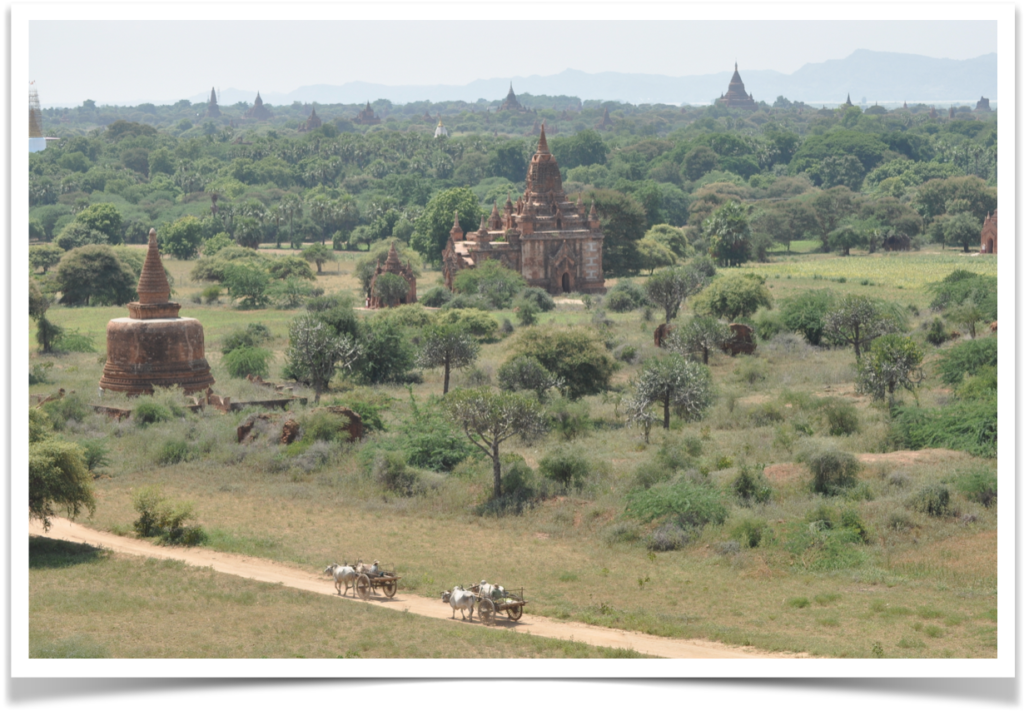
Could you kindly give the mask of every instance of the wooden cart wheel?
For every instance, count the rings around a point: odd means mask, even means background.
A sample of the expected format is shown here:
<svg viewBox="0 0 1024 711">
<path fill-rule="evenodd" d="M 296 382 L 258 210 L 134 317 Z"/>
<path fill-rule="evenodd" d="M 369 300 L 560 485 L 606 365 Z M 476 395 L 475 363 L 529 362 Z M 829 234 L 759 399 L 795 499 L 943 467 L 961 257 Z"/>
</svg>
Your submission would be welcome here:
<svg viewBox="0 0 1024 711">
<path fill-rule="evenodd" d="M 516 605 L 511 607 L 507 608 L 507 613 L 510 620 L 515 621 L 519 620 L 523 614 L 523 609 L 521 605 Z"/>
<path fill-rule="evenodd" d="M 495 614 L 495 608 L 494 603 L 490 600 L 485 598 L 480 600 L 479 609 L 478 613 L 480 618 L 485 624 L 489 624 L 494 620 Z"/>
<path fill-rule="evenodd" d="M 383 591 L 388 598 L 392 598 L 395 594 L 397 590 L 397 580 L 387 580 L 382 582 L 382 587 Z"/>
<path fill-rule="evenodd" d="M 355 585 L 356 591 L 360 598 L 364 600 L 368 600 L 372 589 L 369 577 L 365 574 L 361 574 L 357 579 Z"/>
</svg>

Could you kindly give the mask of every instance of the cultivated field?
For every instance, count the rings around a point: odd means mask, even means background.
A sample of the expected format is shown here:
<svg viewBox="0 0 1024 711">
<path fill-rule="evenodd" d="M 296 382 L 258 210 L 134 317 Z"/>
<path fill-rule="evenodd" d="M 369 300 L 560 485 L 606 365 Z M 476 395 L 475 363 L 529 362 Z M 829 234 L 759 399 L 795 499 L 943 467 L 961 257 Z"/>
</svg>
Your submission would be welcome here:
<svg viewBox="0 0 1024 711">
<path fill-rule="evenodd" d="M 786 333 L 759 345 L 753 357 L 710 356 L 717 399 L 704 421 L 652 429 L 649 445 L 638 430 L 626 426 L 622 403 L 641 361 L 659 355 L 651 340 L 659 316 L 644 321 L 642 311 L 603 314 L 605 340 L 612 346 L 634 345 L 638 358 L 615 373 L 612 393 L 585 398 L 593 428 L 574 441 L 592 465 L 583 488 L 556 492 L 520 515 L 482 516 L 475 512 L 490 493 L 489 461 L 464 462 L 450 474 L 422 473 L 423 488 L 413 496 L 391 495 L 365 474 L 359 451 L 397 430 L 413 411 L 441 392 L 441 372 L 425 370 L 421 384 L 364 388 L 336 379 L 323 401 L 344 404 L 353 393 L 387 402 L 386 431 L 357 444 L 312 447 L 292 457 L 266 438 L 238 445 L 234 430 L 248 412 L 221 415 L 212 408 L 145 428 L 92 415 L 66 423 L 65 438 L 104 441 L 110 463 L 96 472 L 97 511 L 85 525 L 131 535 L 134 491 L 156 483 L 171 500 L 193 502 L 210 548 L 287 562 L 318 571 L 330 563 L 374 558 L 398 563 L 403 590 L 430 597 L 455 584 L 486 580 L 527 589 L 531 614 L 674 637 L 697 638 L 825 657 L 994 657 L 996 653 L 996 509 L 967 499 L 955 486 L 969 472 L 994 469 L 995 462 L 948 450 L 891 451 L 887 411 L 854 392 L 854 358 L 851 349 L 820 349 Z M 33 538 L 30 569 L 32 655 L 139 657 L 379 656 L 580 657 L 613 653 L 580 645 L 452 626 L 364 606 L 346 612 L 347 629 L 334 626 L 331 600 L 166 563 L 133 560 Z M 775 255 L 771 264 L 748 264 L 742 269 L 764 275 L 775 300 L 820 287 L 888 299 L 908 308 L 913 336 L 929 316 L 927 286 L 959 267 L 994 277 L 996 260 L 937 251 L 890 255 Z M 650 532 L 623 512 L 638 467 L 658 458 L 687 457 L 701 477 L 727 493 L 743 466 L 763 469 L 773 493 L 769 502 L 743 506 L 733 499 L 725 523 L 708 525 L 684 548 L 657 552 L 642 543 Z M 280 383 L 289 324 L 300 310 L 239 311 L 228 304 L 198 305 L 191 298 L 205 286 L 188 280 L 192 263 L 167 259 L 183 314 L 202 321 L 217 393 L 239 401 L 268 397 L 266 390 L 227 376 L 218 347 L 226 334 L 248 323 L 263 322 L 273 334 L 271 380 Z M 98 352 L 41 356 L 31 335 L 32 364 L 51 362 L 50 383 L 31 386 L 33 396 L 63 388 L 97 405 L 106 321 L 126 314 L 124 307 L 50 308 L 50 321 L 94 338 Z M 861 459 L 860 484 L 845 496 L 827 499 L 809 492 L 810 475 L 801 455 L 809 448 L 829 443 Z M 865 530 L 861 543 L 801 544 L 822 505 L 856 513 Z M 491 380 L 507 357 L 513 335 L 483 346 L 474 371 L 453 373 L 453 386 Z M 854 405 L 859 425 L 851 435 L 828 436 L 816 404 L 827 397 Z M 920 405 L 939 406 L 951 397 L 933 372 L 943 348 L 927 345 Z M 358 290 L 352 255 L 343 254 L 317 281 L 328 293 Z M 935 517 L 913 507 L 913 496 L 932 483 L 947 483 L 953 493 L 947 513 Z M 591 325 L 600 306 L 563 301 L 539 323 Z M 555 433 L 528 446 L 512 439 L 503 451 L 519 453 L 532 468 L 559 442 Z M 188 441 L 200 458 L 169 466 L 158 465 L 159 452 L 171 439 Z M 101 404 L 132 408 L 142 402 L 107 393 Z M 142 624 L 163 632 L 158 645 L 136 631 Z M 427 271 L 418 283 L 421 294 L 435 284 L 439 274 Z M 158 393 L 158 401 L 185 403 L 179 393 Z M 381 643 L 364 643 L 370 630 Z"/>
</svg>

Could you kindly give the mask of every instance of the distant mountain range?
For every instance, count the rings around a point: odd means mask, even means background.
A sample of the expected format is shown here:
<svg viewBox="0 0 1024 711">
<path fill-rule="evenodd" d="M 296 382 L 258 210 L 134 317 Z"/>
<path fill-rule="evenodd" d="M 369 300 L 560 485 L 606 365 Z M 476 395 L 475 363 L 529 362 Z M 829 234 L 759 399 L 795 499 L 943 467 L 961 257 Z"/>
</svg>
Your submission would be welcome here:
<svg viewBox="0 0 1024 711">
<path fill-rule="evenodd" d="M 748 93 L 771 104 L 779 96 L 813 105 L 842 103 L 849 94 L 854 103 L 882 104 L 923 103 L 945 106 L 976 102 L 982 95 L 997 103 L 996 53 L 965 60 L 938 59 L 917 55 L 859 50 L 843 59 L 808 64 L 789 75 L 771 70 L 739 70 Z M 551 76 L 518 76 L 476 80 L 466 85 L 392 86 L 354 81 L 338 86 L 320 84 L 304 86 L 288 93 L 261 93 L 264 103 L 284 106 L 292 103 L 353 104 L 385 98 L 394 103 L 493 100 L 504 99 L 511 81 L 517 94 L 578 97 L 582 100 L 620 101 L 635 104 L 710 104 L 727 90 L 732 70 L 707 75 L 674 77 L 665 75 L 606 72 L 594 74 L 568 69 Z M 228 88 L 218 94 L 220 105 L 254 101 L 257 90 Z M 205 102 L 209 91 L 189 97 L 192 102 Z"/>
</svg>

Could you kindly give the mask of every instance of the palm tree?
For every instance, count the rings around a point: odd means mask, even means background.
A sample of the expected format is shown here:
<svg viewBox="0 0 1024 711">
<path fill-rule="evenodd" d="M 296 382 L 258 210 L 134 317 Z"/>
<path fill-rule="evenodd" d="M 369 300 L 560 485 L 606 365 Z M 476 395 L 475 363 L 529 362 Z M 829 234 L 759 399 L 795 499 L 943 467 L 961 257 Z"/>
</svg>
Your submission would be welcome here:
<svg viewBox="0 0 1024 711">
<path fill-rule="evenodd" d="M 302 200 L 298 195 L 292 194 L 288 194 L 283 197 L 279 206 L 289 223 L 289 235 L 293 250 L 295 247 L 295 241 L 293 223 L 295 217 L 301 218 L 303 214 L 303 204 Z"/>
</svg>

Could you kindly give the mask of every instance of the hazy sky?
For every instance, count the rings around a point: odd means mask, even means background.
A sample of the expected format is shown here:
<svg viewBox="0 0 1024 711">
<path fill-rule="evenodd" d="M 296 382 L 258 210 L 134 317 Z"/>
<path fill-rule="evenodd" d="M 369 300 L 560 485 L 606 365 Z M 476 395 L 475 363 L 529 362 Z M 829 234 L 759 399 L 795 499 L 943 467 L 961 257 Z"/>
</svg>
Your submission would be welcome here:
<svg viewBox="0 0 1024 711">
<path fill-rule="evenodd" d="M 591 72 L 613 71 L 685 76 L 728 71 L 737 60 L 741 70 L 771 69 L 790 74 L 805 64 L 844 58 L 857 49 L 899 52 L 941 58 L 966 59 L 996 51 L 996 23 L 959 21 L 571 21 L 273 21 L 32 21 L 29 25 L 29 73 L 38 88 L 43 105 L 78 105 L 88 97 L 100 104 L 170 103 L 208 91 L 211 86 L 284 93 L 311 83 L 337 85 L 357 81 L 394 85 L 465 84 L 475 79 L 554 74 L 568 68 Z"/>
</svg>

